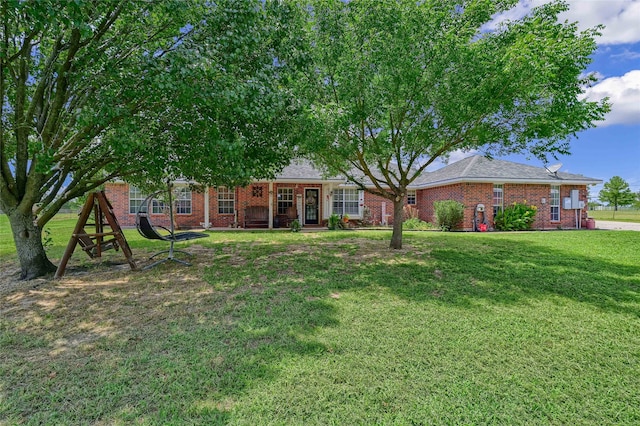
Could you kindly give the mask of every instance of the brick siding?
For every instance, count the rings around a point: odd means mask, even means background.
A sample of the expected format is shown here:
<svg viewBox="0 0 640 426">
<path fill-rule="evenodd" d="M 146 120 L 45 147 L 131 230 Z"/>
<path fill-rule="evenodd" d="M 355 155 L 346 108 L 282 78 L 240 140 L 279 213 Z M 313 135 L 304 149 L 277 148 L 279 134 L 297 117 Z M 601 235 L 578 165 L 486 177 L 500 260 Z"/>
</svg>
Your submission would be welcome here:
<svg viewBox="0 0 640 426">
<path fill-rule="evenodd" d="M 322 184 L 290 183 L 273 183 L 273 192 L 269 194 L 269 184 L 265 182 L 258 182 L 235 190 L 235 206 L 236 214 L 218 214 L 218 194 L 215 188 L 209 189 L 209 219 L 212 227 L 231 227 L 236 220 L 241 226 L 244 222 L 244 208 L 250 206 L 269 206 L 269 197 L 272 197 L 274 217 L 277 213 L 277 188 L 294 188 L 294 206 L 297 206 L 297 195 L 304 195 L 304 188 L 319 188 L 319 211 L 322 224 L 324 203 L 332 204 L 330 194 L 323 194 Z M 467 231 L 473 229 L 474 210 L 477 204 L 484 204 L 488 222 L 493 226 L 493 211 L 492 207 L 493 183 L 459 183 L 433 188 L 423 189 L 416 191 L 416 206 L 421 220 L 434 223 L 434 215 L 433 202 L 443 200 L 457 200 L 465 206 L 462 228 Z M 508 184 L 503 184 L 504 208 L 515 202 L 523 202 L 538 207 L 533 229 L 576 228 L 575 211 L 562 209 L 563 198 L 569 197 L 572 189 L 578 189 L 581 201 L 587 205 L 588 191 L 586 185 L 562 185 L 560 189 L 560 222 L 550 222 L 550 185 L 534 184 Z M 105 191 L 114 208 L 114 212 L 122 227 L 135 227 L 135 214 L 129 213 L 129 186 L 124 183 L 107 183 Z M 384 203 L 388 224 L 393 223 L 393 203 L 388 199 L 365 192 L 364 197 L 364 205 L 370 209 L 373 225 L 384 223 L 383 210 Z M 192 214 L 177 214 L 177 224 L 182 229 L 199 228 L 204 221 L 204 194 L 193 191 L 192 196 Z M 165 226 L 168 221 L 167 215 L 155 214 L 151 216 L 153 223 Z M 583 227 L 587 216 L 586 208 L 579 211 L 579 219 Z M 543 197 L 547 203 L 542 203 Z"/>
</svg>

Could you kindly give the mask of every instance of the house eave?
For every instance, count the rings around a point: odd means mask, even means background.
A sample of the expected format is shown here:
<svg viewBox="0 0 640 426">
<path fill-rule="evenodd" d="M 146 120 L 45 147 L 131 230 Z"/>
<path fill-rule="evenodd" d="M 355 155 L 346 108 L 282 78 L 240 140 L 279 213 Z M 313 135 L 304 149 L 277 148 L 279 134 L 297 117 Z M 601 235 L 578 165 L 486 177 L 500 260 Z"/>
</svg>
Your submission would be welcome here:
<svg viewBox="0 0 640 426">
<path fill-rule="evenodd" d="M 286 184 L 319 184 L 336 183 L 340 184 L 346 181 L 343 179 L 309 179 L 281 178 L 282 179 L 267 180 L 263 180 L 255 181 L 255 183 L 266 183 L 271 182 L 279 184 L 283 183 Z"/>
<path fill-rule="evenodd" d="M 551 185 L 593 185 L 600 184 L 604 181 L 596 179 L 564 179 L 560 178 L 540 179 L 505 178 L 500 178 L 481 177 L 477 178 L 456 178 L 436 181 L 418 185 L 416 185 L 416 189 L 425 189 L 449 185 L 461 183 L 481 183 L 504 184 L 528 184 Z"/>
</svg>

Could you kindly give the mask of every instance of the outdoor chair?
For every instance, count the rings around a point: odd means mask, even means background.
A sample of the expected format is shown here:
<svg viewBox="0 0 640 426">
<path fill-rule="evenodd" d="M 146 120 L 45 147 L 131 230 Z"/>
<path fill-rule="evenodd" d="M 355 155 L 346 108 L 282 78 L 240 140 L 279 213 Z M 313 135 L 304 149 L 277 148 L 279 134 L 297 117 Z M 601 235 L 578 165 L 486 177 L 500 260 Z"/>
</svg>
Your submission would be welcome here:
<svg viewBox="0 0 640 426">
<path fill-rule="evenodd" d="M 200 238 L 208 237 L 208 234 L 201 232 L 186 231 L 180 232 L 175 232 L 173 221 L 172 192 L 170 184 L 168 189 L 169 199 L 169 206 L 170 228 L 152 224 L 150 216 L 150 207 L 153 199 L 157 197 L 165 191 L 156 192 L 147 197 L 139 207 L 136 217 L 136 226 L 139 233 L 145 238 L 152 240 L 160 240 L 170 242 L 169 250 L 165 250 L 154 254 L 150 259 L 154 259 L 156 256 L 167 253 L 167 257 L 152 263 L 142 269 L 149 269 L 168 261 L 172 261 L 191 266 L 190 263 L 176 258 L 175 253 L 181 253 L 189 256 L 193 255 L 184 251 L 174 249 L 174 242 L 185 241 Z M 158 227 L 167 233 L 162 235 L 158 230 Z"/>
</svg>

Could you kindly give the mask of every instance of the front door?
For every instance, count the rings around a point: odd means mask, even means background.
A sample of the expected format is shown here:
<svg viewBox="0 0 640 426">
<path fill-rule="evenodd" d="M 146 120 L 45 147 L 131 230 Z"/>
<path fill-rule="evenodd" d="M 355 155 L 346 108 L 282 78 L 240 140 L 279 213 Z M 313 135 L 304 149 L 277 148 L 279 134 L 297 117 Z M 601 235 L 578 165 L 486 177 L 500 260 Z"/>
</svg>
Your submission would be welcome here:
<svg viewBox="0 0 640 426">
<path fill-rule="evenodd" d="M 309 188 L 305 190 L 305 210 L 304 223 L 312 225 L 315 224 L 319 224 L 319 189 L 315 188 Z"/>
</svg>

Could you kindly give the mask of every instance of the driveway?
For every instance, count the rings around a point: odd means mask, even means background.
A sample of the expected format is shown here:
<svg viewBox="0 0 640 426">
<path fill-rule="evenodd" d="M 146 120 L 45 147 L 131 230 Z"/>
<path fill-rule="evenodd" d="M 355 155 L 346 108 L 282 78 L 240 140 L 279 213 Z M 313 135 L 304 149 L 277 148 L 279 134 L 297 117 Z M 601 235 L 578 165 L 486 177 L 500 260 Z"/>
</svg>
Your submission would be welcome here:
<svg viewBox="0 0 640 426">
<path fill-rule="evenodd" d="M 627 230 L 640 231 L 640 223 L 622 222 L 606 221 L 596 220 L 596 228 L 604 230 Z"/>
</svg>

